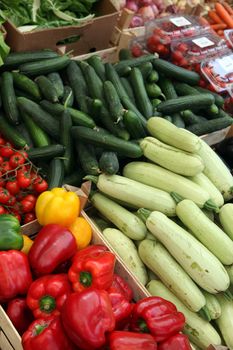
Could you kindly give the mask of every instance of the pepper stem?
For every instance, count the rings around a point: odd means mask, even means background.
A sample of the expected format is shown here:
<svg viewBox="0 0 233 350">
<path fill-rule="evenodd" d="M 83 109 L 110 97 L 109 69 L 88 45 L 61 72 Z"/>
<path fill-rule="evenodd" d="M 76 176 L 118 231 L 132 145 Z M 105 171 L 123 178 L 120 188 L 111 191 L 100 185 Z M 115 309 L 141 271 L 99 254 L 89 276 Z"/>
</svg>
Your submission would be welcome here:
<svg viewBox="0 0 233 350">
<path fill-rule="evenodd" d="M 137 210 L 137 213 L 140 219 L 145 223 L 146 223 L 146 221 L 150 215 L 151 213 L 152 212 L 144 208 L 139 208 L 141 209 Z"/>
<path fill-rule="evenodd" d="M 91 286 L 92 282 L 92 276 L 90 272 L 81 272 L 80 275 L 79 279 L 80 283 L 86 287 L 87 287 Z"/>
<path fill-rule="evenodd" d="M 45 312 L 46 313 L 51 313 L 56 307 L 56 302 L 54 298 L 50 296 L 45 296 L 41 298 L 39 302 L 40 310 Z"/>
<path fill-rule="evenodd" d="M 35 326 L 35 334 L 38 335 L 42 333 L 45 328 L 48 328 L 46 327 L 48 326 L 44 325 L 45 326 L 38 324 L 36 325 Z"/>
<path fill-rule="evenodd" d="M 219 211 L 219 207 L 210 199 L 206 201 L 204 205 L 204 208 L 210 211 L 215 211 L 217 214 Z"/>
<path fill-rule="evenodd" d="M 175 192 L 171 192 L 170 194 L 171 196 L 177 204 L 183 200 L 184 200 L 184 197 L 183 197 L 177 193 Z"/>
<path fill-rule="evenodd" d="M 149 330 L 146 323 L 143 319 L 140 319 L 138 322 L 139 327 L 141 332 L 144 333 L 149 333 Z"/>
<path fill-rule="evenodd" d="M 209 322 L 211 321 L 211 318 L 208 307 L 206 305 L 200 309 L 198 313 L 201 317 Z"/>
<path fill-rule="evenodd" d="M 88 175 L 86 176 L 82 179 L 91 181 L 96 184 L 98 183 L 98 177 L 96 176 L 90 175 Z"/>
</svg>

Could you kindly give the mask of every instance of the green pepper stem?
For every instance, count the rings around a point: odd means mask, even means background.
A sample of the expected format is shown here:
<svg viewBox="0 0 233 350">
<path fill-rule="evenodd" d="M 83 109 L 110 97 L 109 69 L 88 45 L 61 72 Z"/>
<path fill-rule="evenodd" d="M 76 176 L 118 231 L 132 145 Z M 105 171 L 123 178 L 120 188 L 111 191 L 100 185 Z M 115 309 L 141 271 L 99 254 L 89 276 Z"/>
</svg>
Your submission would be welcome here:
<svg viewBox="0 0 233 350">
<path fill-rule="evenodd" d="M 201 317 L 209 322 L 211 321 L 211 318 L 208 307 L 205 305 L 205 306 L 201 308 L 203 309 L 200 309 L 198 313 Z"/>
<path fill-rule="evenodd" d="M 38 324 L 36 325 L 35 326 L 35 334 L 38 335 L 43 332 L 44 329 L 47 328 L 47 325 L 43 325 L 45 326 Z"/>
<path fill-rule="evenodd" d="M 86 287 L 87 287 L 91 286 L 92 282 L 92 276 L 90 272 L 81 272 L 80 275 L 79 279 L 80 283 Z"/>
<path fill-rule="evenodd" d="M 171 192 L 170 194 L 171 196 L 177 204 L 183 200 L 184 200 L 184 197 L 183 197 L 177 193 L 175 192 Z"/>
<path fill-rule="evenodd" d="M 82 179 L 91 181 L 96 184 L 98 183 L 98 177 L 96 176 L 90 175 L 88 175 L 86 176 Z"/>
<path fill-rule="evenodd" d="M 146 223 L 146 221 L 150 215 L 151 213 L 152 212 L 144 208 L 139 208 L 141 209 L 137 210 L 137 213 L 140 219 L 145 223 Z"/>
<path fill-rule="evenodd" d="M 45 296 L 41 298 L 39 302 L 40 310 L 45 312 L 46 313 L 51 313 L 56 307 L 56 303 L 55 299 L 51 296 Z"/>
<path fill-rule="evenodd" d="M 206 201 L 204 205 L 204 208 L 210 211 L 215 211 L 217 214 L 219 211 L 219 207 L 210 199 Z"/>
<path fill-rule="evenodd" d="M 140 319 L 138 322 L 139 327 L 141 332 L 144 333 L 149 333 L 149 330 L 146 323 L 143 319 Z"/>
</svg>

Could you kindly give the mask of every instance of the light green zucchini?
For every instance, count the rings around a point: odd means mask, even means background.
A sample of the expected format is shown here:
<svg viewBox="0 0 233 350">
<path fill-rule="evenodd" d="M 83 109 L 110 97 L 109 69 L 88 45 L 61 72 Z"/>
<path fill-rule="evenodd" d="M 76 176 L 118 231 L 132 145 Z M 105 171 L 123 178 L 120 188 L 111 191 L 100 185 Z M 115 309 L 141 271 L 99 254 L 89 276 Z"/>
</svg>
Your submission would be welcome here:
<svg viewBox="0 0 233 350">
<path fill-rule="evenodd" d="M 186 176 L 193 176 L 203 171 L 204 167 L 204 164 L 201 158 L 195 154 L 191 154 L 177 149 L 177 148 L 170 146 L 152 137 L 146 137 L 140 142 L 140 146 L 142 150 L 145 157 L 167 169 L 178 174 Z"/>
<path fill-rule="evenodd" d="M 220 317 L 216 320 L 216 322 L 220 330 L 224 340 L 226 344 L 230 350 L 233 350 L 233 316 L 232 318 L 233 312 L 233 301 L 231 301 L 227 300 L 224 296 L 218 294 L 217 298 L 220 304 L 222 312 Z"/>
<path fill-rule="evenodd" d="M 203 308 L 206 303 L 205 297 L 197 286 L 183 269 L 162 245 L 156 240 L 152 241 L 147 239 L 141 242 L 138 249 L 139 255 L 142 260 L 147 267 L 154 272 L 169 289 L 192 311 L 196 312 Z"/>
<path fill-rule="evenodd" d="M 104 237 L 114 250 L 121 258 L 127 267 L 134 276 L 144 285 L 147 283 L 148 279 L 146 269 L 138 254 L 137 250 L 133 242 L 119 230 L 111 228 L 106 228 L 103 232 Z"/>
<path fill-rule="evenodd" d="M 203 319 L 197 314 L 191 311 L 160 281 L 152 281 L 146 286 L 151 295 L 155 296 L 159 296 L 175 304 L 178 310 L 183 313 L 186 319 L 186 324 L 184 328 L 183 332 L 188 335 L 189 339 L 202 350 L 206 350 L 210 344 L 221 345 L 221 339 L 218 333 L 210 323 Z"/>
<path fill-rule="evenodd" d="M 194 236 L 208 249 L 225 265 L 229 265 L 233 264 L 233 241 L 213 222 L 201 211 L 195 203 L 187 199 L 185 199 L 178 203 L 176 209 L 177 215 L 186 227 L 190 229 Z"/>
<path fill-rule="evenodd" d="M 205 296 L 206 304 L 206 308 L 207 308 L 211 319 L 213 320 L 218 319 L 221 315 L 221 307 L 219 302 L 215 295 L 209 293 L 205 291 L 203 291 L 203 295 Z"/>
<path fill-rule="evenodd" d="M 225 268 L 228 274 L 231 284 L 233 285 L 233 265 L 229 266 L 225 266 Z"/>
<path fill-rule="evenodd" d="M 220 209 L 219 216 L 220 222 L 224 230 L 233 241 L 233 204 L 231 203 L 227 203 Z"/>
</svg>

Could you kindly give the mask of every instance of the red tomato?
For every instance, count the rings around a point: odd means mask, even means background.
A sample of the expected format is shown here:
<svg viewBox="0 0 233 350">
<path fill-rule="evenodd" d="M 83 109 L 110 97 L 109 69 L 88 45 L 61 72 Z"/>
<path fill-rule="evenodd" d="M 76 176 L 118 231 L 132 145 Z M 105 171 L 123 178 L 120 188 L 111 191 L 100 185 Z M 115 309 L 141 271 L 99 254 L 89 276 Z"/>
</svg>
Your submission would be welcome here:
<svg viewBox="0 0 233 350">
<path fill-rule="evenodd" d="M 12 169 L 9 162 L 7 161 L 6 161 L 1 164 L 1 168 L 2 174 L 4 174 L 10 171 L 11 169 L 12 171 Z"/>
<path fill-rule="evenodd" d="M 1 188 L 0 191 L 0 203 L 5 204 L 9 201 L 10 197 L 10 194 L 8 190 L 6 189 Z"/>
<path fill-rule="evenodd" d="M 16 203 L 16 197 L 12 196 L 10 196 L 10 198 L 7 203 L 7 206 L 14 206 Z"/>
<path fill-rule="evenodd" d="M 11 166 L 13 169 L 16 168 L 25 163 L 25 159 L 23 155 L 21 153 L 17 152 L 15 154 L 11 156 L 9 161 Z"/>
<path fill-rule="evenodd" d="M 29 187 L 31 183 L 31 179 L 29 174 L 24 172 L 21 172 L 17 174 L 17 181 L 20 188 L 24 188 L 24 189 Z"/>
<path fill-rule="evenodd" d="M 31 202 L 35 204 L 37 199 L 35 195 L 31 194 L 29 194 L 25 196 L 24 199 Z"/>
<path fill-rule="evenodd" d="M 0 158 L 0 166 L 4 161 L 4 159 L 1 155 Z"/>
<path fill-rule="evenodd" d="M 132 55 L 135 57 L 139 57 L 143 55 L 143 51 L 141 47 L 138 45 L 134 45 L 131 49 Z"/>
<path fill-rule="evenodd" d="M 184 57 L 182 52 L 177 50 L 172 53 L 172 58 L 174 61 L 178 61 L 178 62 L 184 59 L 182 58 Z"/>
<path fill-rule="evenodd" d="M 183 43 L 181 43 L 180 45 L 179 43 L 178 49 L 179 47 L 179 51 L 184 52 L 185 52 L 189 49 L 188 48 L 187 44 Z"/>
<path fill-rule="evenodd" d="M 4 146 L 5 147 L 0 147 L 0 154 L 3 158 L 4 157 L 8 158 L 12 156 L 15 152 L 13 149 L 13 145 L 9 142 L 6 142 Z"/>
<path fill-rule="evenodd" d="M 20 190 L 20 188 L 18 184 L 17 180 L 12 180 L 14 181 L 8 181 L 6 184 L 6 189 L 13 195 L 18 194 Z"/>
<path fill-rule="evenodd" d="M 5 180 L 4 180 L 2 172 L 0 170 L 0 187 L 4 187 L 5 185 Z"/>
<path fill-rule="evenodd" d="M 6 210 L 1 204 L 0 206 L 0 215 L 5 214 L 6 214 Z"/>
<path fill-rule="evenodd" d="M 34 213 L 32 212 L 28 212 L 30 213 L 26 213 L 24 219 L 24 224 L 26 224 L 36 219 L 36 217 Z"/>
<path fill-rule="evenodd" d="M 45 180 L 41 178 L 37 178 L 34 183 L 33 185 L 33 189 L 37 192 L 40 193 L 46 191 L 48 188 L 48 184 Z"/>
<path fill-rule="evenodd" d="M 20 153 L 26 160 L 28 157 L 28 156 L 27 152 L 23 150 L 20 150 L 16 153 Z"/>
<path fill-rule="evenodd" d="M 0 137 L 0 146 L 4 145 L 6 143 L 5 139 L 1 136 Z"/>
<path fill-rule="evenodd" d="M 35 203 L 32 202 L 24 198 L 20 203 L 21 204 L 22 212 L 25 213 L 31 212 L 34 208 Z"/>
</svg>

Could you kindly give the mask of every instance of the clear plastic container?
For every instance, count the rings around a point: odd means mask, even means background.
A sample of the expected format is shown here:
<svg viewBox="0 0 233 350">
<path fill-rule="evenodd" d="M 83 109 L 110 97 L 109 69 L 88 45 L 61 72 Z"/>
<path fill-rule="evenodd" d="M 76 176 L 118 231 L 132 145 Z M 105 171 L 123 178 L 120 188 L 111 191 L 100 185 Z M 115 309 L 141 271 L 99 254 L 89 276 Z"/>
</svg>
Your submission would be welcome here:
<svg viewBox="0 0 233 350">
<path fill-rule="evenodd" d="M 134 58 L 135 57 L 139 57 L 143 55 L 149 54 L 149 53 L 146 46 L 145 36 L 140 36 L 142 37 L 136 37 L 130 41 L 129 47 Z"/>
<path fill-rule="evenodd" d="M 228 44 L 229 47 L 232 48 L 233 48 L 233 29 L 228 29 L 230 30 L 224 30 L 224 35 Z"/>
</svg>

